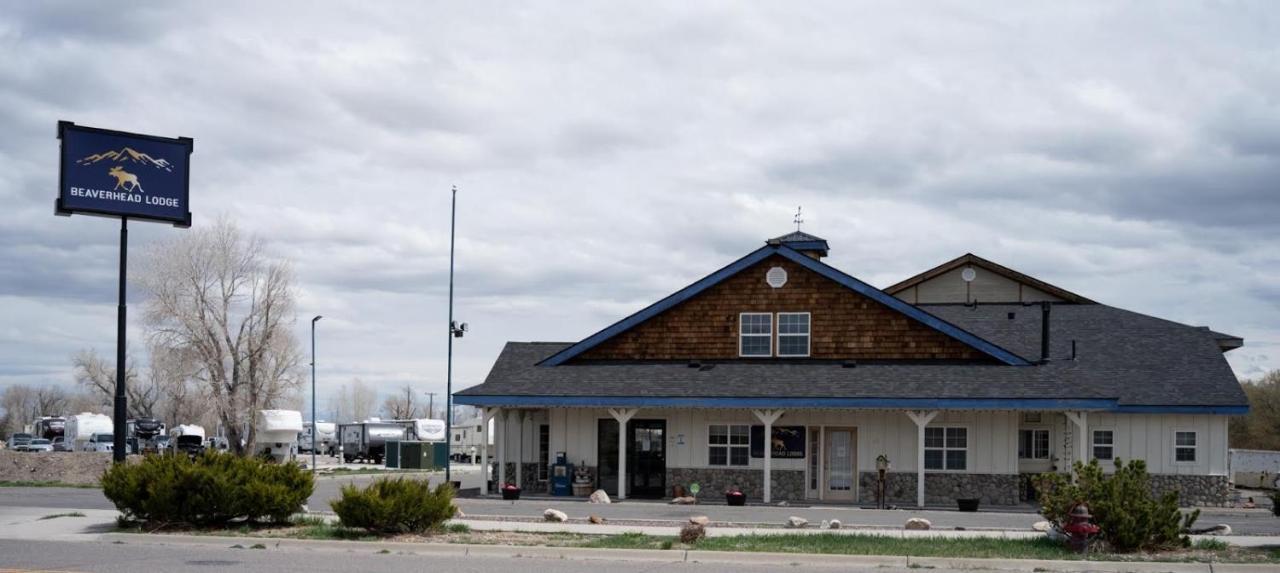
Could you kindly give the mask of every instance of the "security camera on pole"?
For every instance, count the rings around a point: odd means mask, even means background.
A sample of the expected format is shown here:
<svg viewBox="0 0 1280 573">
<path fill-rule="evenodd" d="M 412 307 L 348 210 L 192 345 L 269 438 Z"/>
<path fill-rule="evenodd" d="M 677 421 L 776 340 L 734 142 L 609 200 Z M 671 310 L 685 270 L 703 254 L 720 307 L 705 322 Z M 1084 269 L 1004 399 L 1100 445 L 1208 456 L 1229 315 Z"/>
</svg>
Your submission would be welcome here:
<svg viewBox="0 0 1280 573">
<path fill-rule="evenodd" d="M 457 191 L 456 186 L 452 188 L 450 259 L 448 311 L 449 329 L 447 359 L 446 411 L 445 415 L 446 429 L 445 435 L 446 441 L 446 482 L 453 483 L 451 477 L 452 451 L 452 424 L 453 420 L 452 401 L 452 358 L 453 338 L 462 338 L 468 330 L 468 325 L 464 323 L 458 324 L 453 317 L 454 279 L 454 249 L 456 222 L 456 197 Z M 485 479 L 483 467 L 481 480 Z"/>
</svg>

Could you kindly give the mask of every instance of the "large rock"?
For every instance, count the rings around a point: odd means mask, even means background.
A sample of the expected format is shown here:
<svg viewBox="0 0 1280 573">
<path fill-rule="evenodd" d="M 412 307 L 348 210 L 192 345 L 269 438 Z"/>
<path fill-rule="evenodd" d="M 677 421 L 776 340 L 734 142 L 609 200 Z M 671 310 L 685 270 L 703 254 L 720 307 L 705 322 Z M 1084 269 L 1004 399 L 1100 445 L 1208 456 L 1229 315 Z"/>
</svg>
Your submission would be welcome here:
<svg viewBox="0 0 1280 573">
<path fill-rule="evenodd" d="M 611 500 L 607 492 L 602 489 L 598 489 L 591 494 L 589 499 L 590 503 L 605 504 L 610 504 Z"/>
<path fill-rule="evenodd" d="M 1036 522 L 1031 526 L 1034 531 L 1043 532 L 1049 532 L 1052 528 L 1052 524 L 1048 521 L 1041 520 Z"/>
<path fill-rule="evenodd" d="M 903 527 L 908 530 L 927 530 L 931 529 L 931 523 L 929 520 L 922 518 L 909 518 Z"/>
<path fill-rule="evenodd" d="M 692 544 L 706 537 L 705 526 L 696 523 L 685 523 L 680 530 L 680 542 L 687 544 Z"/>
<path fill-rule="evenodd" d="M 593 524 L 602 524 L 606 521 L 604 518 L 597 515 L 589 515 L 589 522 Z"/>
<path fill-rule="evenodd" d="M 674 497 L 669 503 L 679 505 L 690 505 L 697 504 L 697 498 L 691 496 Z"/>
<path fill-rule="evenodd" d="M 561 511 L 549 508 L 544 511 L 543 516 L 546 521 L 557 522 L 566 522 L 568 519 L 568 515 Z"/>
<path fill-rule="evenodd" d="M 1188 533 L 1200 535 L 1232 535 L 1232 528 L 1227 524 L 1218 524 L 1210 527 L 1190 529 Z"/>
<path fill-rule="evenodd" d="M 789 528 L 805 528 L 808 524 L 808 520 L 804 518 L 796 516 L 790 516 L 787 520 L 785 525 Z"/>
<path fill-rule="evenodd" d="M 842 522 L 837 519 L 832 519 L 829 523 L 829 528 L 834 530 L 842 528 Z"/>
<path fill-rule="evenodd" d="M 709 524 L 709 517 L 704 515 L 700 515 L 698 516 L 694 516 L 689 518 L 689 523 L 705 526 L 705 525 Z"/>
</svg>

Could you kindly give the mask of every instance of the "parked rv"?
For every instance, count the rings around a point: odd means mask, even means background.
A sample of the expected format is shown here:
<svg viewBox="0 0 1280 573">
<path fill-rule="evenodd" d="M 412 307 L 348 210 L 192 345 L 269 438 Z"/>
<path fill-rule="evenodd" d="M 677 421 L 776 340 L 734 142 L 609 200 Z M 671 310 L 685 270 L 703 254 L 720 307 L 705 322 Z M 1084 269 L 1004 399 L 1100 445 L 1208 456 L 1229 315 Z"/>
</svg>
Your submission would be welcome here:
<svg viewBox="0 0 1280 573">
<path fill-rule="evenodd" d="M 33 425 L 33 433 L 37 437 L 52 441 L 55 438 L 64 436 L 66 419 L 62 417 L 40 417 Z"/>
<path fill-rule="evenodd" d="M 72 451 L 90 451 L 86 447 L 91 438 L 98 434 L 112 434 L 114 430 L 111 418 L 105 415 L 85 412 L 68 417 L 64 426 L 64 437 L 68 448 Z"/>
<path fill-rule="evenodd" d="M 126 443 L 129 449 L 129 453 L 153 453 L 158 452 L 160 448 L 155 439 L 165 433 L 165 423 L 153 418 L 140 418 L 126 420 Z"/>
<path fill-rule="evenodd" d="M 255 455 L 268 457 L 279 463 L 293 461 L 296 457 L 298 450 L 298 434 L 303 431 L 302 412 L 289 410 L 263 410 L 259 413 L 256 437 L 256 448 Z"/>
<path fill-rule="evenodd" d="M 422 419 L 394 420 L 390 421 L 400 425 L 406 430 L 405 439 L 416 441 L 445 441 L 446 435 L 445 422 L 442 420 L 430 419 Z"/>
<path fill-rule="evenodd" d="M 299 436 L 299 452 L 310 453 L 313 448 L 312 444 L 315 443 L 316 453 L 324 455 L 337 455 L 338 441 L 336 437 L 336 423 L 321 421 L 313 424 L 307 421 L 304 425 L 304 429 Z M 313 426 L 315 435 L 313 439 Z"/>
<path fill-rule="evenodd" d="M 369 421 L 356 423 L 338 425 L 343 461 L 349 463 L 358 460 L 380 464 L 385 456 L 386 440 L 404 440 L 406 432 L 404 426 L 395 422 Z"/>
<path fill-rule="evenodd" d="M 174 453 L 182 452 L 192 456 L 196 456 L 203 452 L 204 448 L 205 431 L 203 427 L 196 425 L 187 425 L 178 425 L 169 432 L 170 441 L 169 446 L 170 451 Z"/>
</svg>

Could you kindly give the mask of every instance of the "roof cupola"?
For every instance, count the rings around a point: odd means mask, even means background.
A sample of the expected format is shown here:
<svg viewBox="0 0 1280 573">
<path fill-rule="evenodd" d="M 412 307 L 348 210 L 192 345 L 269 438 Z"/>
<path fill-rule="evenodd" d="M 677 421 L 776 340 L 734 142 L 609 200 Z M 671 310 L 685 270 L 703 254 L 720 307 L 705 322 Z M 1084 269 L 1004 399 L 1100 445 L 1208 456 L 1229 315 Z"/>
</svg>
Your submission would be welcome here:
<svg viewBox="0 0 1280 573">
<path fill-rule="evenodd" d="M 828 255 L 829 247 L 827 241 L 819 237 L 798 230 L 787 234 L 767 240 L 766 243 L 770 245 L 784 245 L 815 259 L 820 259 Z"/>
</svg>

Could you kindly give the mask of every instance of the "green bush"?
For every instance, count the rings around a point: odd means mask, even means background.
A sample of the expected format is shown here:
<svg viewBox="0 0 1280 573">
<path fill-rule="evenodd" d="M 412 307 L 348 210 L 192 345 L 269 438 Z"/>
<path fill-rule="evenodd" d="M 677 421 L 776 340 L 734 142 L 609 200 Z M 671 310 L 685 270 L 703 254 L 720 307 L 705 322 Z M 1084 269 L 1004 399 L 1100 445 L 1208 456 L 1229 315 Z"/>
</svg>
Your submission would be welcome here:
<svg viewBox="0 0 1280 573">
<path fill-rule="evenodd" d="M 313 477 L 296 463 L 274 464 L 255 458 L 244 458 L 228 453 L 208 451 L 194 458 L 184 455 L 149 455 L 138 464 L 115 464 L 100 478 L 104 493 L 124 515 L 126 519 L 167 524 L 222 525 L 235 520 L 287 522 L 292 514 L 299 512 L 313 491 Z"/>
<path fill-rule="evenodd" d="M 1190 540 L 1186 533 L 1199 515 L 1199 509 L 1184 515 L 1179 511 L 1179 497 L 1177 492 L 1168 492 L 1158 498 L 1153 496 L 1144 461 L 1136 460 L 1126 463 L 1116 458 L 1114 474 L 1108 475 L 1104 473 L 1097 460 L 1092 460 L 1087 465 L 1076 462 L 1074 466 L 1074 483 L 1061 474 L 1047 473 L 1037 478 L 1041 513 L 1061 530 L 1069 521 L 1069 513 L 1076 504 L 1083 502 L 1088 506 L 1093 522 L 1100 527 L 1099 536 L 1116 552 L 1167 549 L 1190 546 Z"/>
<path fill-rule="evenodd" d="M 340 499 L 331 502 L 331 506 L 344 526 L 365 529 L 372 532 L 387 534 L 402 533 L 420 533 L 432 530 L 440 530 L 444 523 L 456 513 L 456 508 L 453 504 L 454 490 L 448 483 L 442 483 L 432 489 L 428 481 L 402 478 L 387 478 L 379 479 L 363 489 L 350 484 L 342 487 Z"/>
</svg>

